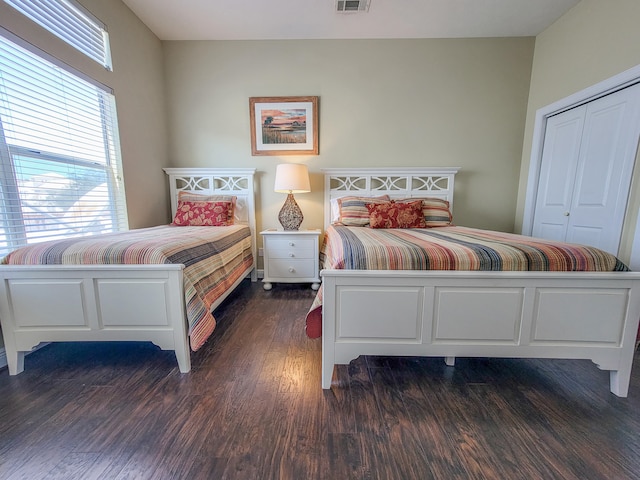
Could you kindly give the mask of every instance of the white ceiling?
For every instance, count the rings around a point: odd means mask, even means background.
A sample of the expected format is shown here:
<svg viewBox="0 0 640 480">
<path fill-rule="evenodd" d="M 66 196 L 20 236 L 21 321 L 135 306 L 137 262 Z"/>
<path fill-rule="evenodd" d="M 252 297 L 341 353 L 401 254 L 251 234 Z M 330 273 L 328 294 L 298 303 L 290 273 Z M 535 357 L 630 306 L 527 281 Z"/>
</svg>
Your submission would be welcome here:
<svg viewBox="0 0 640 480">
<path fill-rule="evenodd" d="M 371 0 L 369 12 L 342 14 L 336 13 L 334 0 L 122 0 L 161 40 L 250 40 L 283 39 L 434 38 L 536 36 L 581 0 Z"/>
</svg>

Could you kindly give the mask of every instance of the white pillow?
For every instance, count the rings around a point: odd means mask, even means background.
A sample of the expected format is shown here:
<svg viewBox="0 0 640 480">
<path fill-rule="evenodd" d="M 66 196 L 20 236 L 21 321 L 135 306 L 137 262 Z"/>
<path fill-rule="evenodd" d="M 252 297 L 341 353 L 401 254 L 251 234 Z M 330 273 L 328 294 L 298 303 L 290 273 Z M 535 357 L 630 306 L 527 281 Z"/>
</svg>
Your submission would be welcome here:
<svg viewBox="0 0 640 480">
<path fill-rule="evenodd" d="M 338 200 L 337 198 L 330 200 L 330 207 L 331 211 L 330 216 L 330 223 L 333 224 L 338 222 L 340 215 L 339 205 Z"/>
</svg>

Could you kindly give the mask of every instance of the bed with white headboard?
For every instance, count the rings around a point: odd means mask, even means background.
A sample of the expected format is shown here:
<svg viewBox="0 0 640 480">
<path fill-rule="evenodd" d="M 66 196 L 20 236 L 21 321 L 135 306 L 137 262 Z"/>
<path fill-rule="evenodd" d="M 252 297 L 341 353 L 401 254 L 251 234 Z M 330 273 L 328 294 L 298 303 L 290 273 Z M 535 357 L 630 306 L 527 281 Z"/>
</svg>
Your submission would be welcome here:
<svg viewBox="0 0 640 480">
<path fill-rule="evenodd" d="M 0 265 L 0 319 L 5 346 L 9 373 L 14 376 L 24 370 L 24 354 L 42 342 L 79 341 L 149 341 L 166 350 L 174 350 L 180 372 L 190 372 L 189 334 L 186 318 L 184 265 L 179 263 L 123 264 Z M 170 184 L 172 215 L 176 213 L 178 194 L 184 192 L 207 195 L 236 196 L 235 223 L 250 226 L 250 255 L 246 244 L 240 272 L 234 272 L 233 283 L 221 293 L 211 305 L 211 312 L 248 276 L 256 281 L 256 235 L 254 185 L 255 169 L 203 168 L 165 168 Z M 219 227 L 197 227 L 214 229 Z M 153 232 L 153 238 L 160 238 Z"/>
<path fill-rule="evenodd" d="M 610 389 L 616 396 L 627 397 L 640 310 L 640 273 L 630 272 L 471 271 L 412 270 L 359 270 L 323 269 L 322 274 L 322 388 L 331 388 L 334 365 L 347 363 L 361 355 L 422 356 L 442 356 L 448 365 L 453 365 L 456 357 L 489 357 L 590 359 L 602 369 L 610 371 Z M 337 198 L 350 195 L 370 197 L 386 194 L 393 198 L 422 197 L 439 197 L 453 203 L 456 168 L 354 169 L 323 169 L 325 180 L 325 231 L 331 223 Z"/>
</svg>

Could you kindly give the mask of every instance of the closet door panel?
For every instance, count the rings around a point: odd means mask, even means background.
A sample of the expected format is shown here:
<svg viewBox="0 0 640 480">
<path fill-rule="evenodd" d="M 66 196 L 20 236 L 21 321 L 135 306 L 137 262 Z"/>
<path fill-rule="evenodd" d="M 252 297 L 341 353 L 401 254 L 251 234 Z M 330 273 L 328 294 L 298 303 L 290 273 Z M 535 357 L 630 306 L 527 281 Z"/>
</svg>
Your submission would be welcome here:
<svg viewBox="0 0 640 480">
<path fill-rule="evenodd" d="M 532 236 L 563 241 L 566 235 L 573 193 L 574 183 L 579 158 L 582 133 L 586 111 L 586 105 L 562 113 L 549 118 L 547 122 L 535 212 Z"/>
<path fill-rule="evenodd" d="M 588 104 L 587 108 L 573 195 L 566 238 L 568 242 L 581 243 L 598 247 L 613 254 L 617 254 L 622 230 L 638 139 L 638 113 L 640 105 L 640 86 L 636 86 L 596 100 Z"/>
</svg>

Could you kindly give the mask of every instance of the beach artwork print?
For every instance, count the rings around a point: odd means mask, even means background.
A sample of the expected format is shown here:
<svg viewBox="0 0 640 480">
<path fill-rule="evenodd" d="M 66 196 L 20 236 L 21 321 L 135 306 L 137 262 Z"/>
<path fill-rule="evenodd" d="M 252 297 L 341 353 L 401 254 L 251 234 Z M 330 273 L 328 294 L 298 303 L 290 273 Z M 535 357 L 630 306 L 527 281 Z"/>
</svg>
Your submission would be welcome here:
<svg viewBox="0 0 640 480">
<path fill-rule="evenodd" d="M 252 155 L 318 155 L 317 111 L 318 97 L 250 97 Z"/>
<path fill-rule="evenodd" d="M 285 144 L 293 144 L 306 143 L 307 134 L 306 127 L 306 109 L 290 108 L 292 109 L 283 108 L 285 109 L 264 109 L 260 111 L 261 117 L 262 140 L 263 145 L 270 144 L 278 145 Z"/>
</svg>

